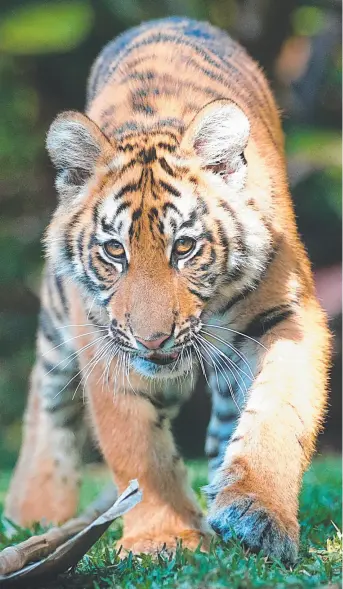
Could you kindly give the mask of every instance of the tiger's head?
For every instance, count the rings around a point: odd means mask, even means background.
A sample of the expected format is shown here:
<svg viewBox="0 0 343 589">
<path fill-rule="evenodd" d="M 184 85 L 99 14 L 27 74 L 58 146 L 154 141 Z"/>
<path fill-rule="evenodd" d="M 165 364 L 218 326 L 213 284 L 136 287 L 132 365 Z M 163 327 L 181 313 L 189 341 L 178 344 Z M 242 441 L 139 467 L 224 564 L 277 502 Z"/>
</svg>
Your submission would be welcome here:
<svg viewBox="0 0 343 589">
<path fill-rule="evenodd" d="M 270 237 L 256 207 L 244 206 L 254 186 L 249 190 L 249 164 L 248 145 L 250 126 L 247 116 L 232 101 L 218 100 L 204 107 L 195 117 L 180 137 L 156 125 L 153 131 L 127 136 L 121 140 L 110 140 L 91 119 L 81 113 L 67 112 L 59 115 L 49 129 L 46 146 L 57 171 L 56 187 L 60 197 L 59 204 L 47 233 L 48 254 L 57 272 L 69 275 L 82 286 L 84 294 L 93 298 L 106 317 L 109 335 L 119 349 L 130 353 L 132 367 L 141 374 L 163 378 L 179 375 L 189 369 L 190 352 L 198 356 L 196 338 L 204 317 L 216 312 L 223 312 L 231 299 L 254 282 L 264 266 L 268 255 Z"/>
</svg>

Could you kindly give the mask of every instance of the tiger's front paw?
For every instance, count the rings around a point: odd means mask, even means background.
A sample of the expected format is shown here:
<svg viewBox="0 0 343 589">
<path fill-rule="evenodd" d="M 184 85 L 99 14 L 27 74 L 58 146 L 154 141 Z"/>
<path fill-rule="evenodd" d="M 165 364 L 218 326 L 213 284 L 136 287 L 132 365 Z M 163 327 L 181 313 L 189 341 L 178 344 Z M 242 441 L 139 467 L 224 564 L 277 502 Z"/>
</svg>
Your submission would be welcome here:
<svg viewBox="0 0 343 589">
<path fill-rule="evenodd" d="M 282 523 L 279 517 L 268 510 L 253 494 L 237 496 L 230 498 L 229 494 L 223 507 L 223 497 L 217 502 L 216 500 L 212 506 L 208 520 L 213 529 L 225 542 L 236 537 L 248 548 L 254 552 L 262 551 L 267 555 L 282 561 L 287 564 L 294 564 L 297 558 L 299 526 L 296 520 L 287 526 Z"/>
</svg>

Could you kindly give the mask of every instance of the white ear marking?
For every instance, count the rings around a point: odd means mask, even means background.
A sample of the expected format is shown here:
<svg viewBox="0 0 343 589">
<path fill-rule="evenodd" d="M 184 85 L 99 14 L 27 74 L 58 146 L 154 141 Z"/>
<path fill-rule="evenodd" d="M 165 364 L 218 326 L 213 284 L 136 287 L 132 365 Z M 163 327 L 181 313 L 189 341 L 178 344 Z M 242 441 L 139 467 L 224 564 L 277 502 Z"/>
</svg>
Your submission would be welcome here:
<svg viewBox="0 0 343 589">
<path fill-rule="evenodd" d="M 207 165 L 214 165 L 231 156 L 242 153 L 247 144 L 250 129 L 250 125 L 246 116 L 239 108 L 234 105 L 229 104 L 220 106 L 216 110 L 205 115 L 196 130 L 194 138 L 194 147 L 198 154 L 203 157 Z"/>
<path fill-rule="evenodd" d="M 109 142 L 95 123 L 80 113 L 74 112 L 67 112 L 58 116 L 52 124 L 47 134 L 46 145 L 50 157 L 58 172 L 56 180 L 56 187 L 61 197 L 71 197 L 77 195 L 85 184 L 94 171 L 97 162 L 103 151 L 110 147 Z"/>
<path fill-rule="evenodd" d="M 237 188 L 243 188 L 246 177 L 246 163 L 243 153 L 249 139 L 250 125 L 248 118 L 240 108 L 231 101 L 223 100 L 217 100 L 204 107 L 195 117 L 185 135 L 182 144 L 188 151 L 192 149 L 200 159 L 202 166 L 222 176 L 227 182 L 235 184 Z"/>
<path fill-rule="evenodd" d="M 83 170 L 88 170 L 92 169 L 94 162 L 100 154 L 100 147 L 92 136 L 89 130 L 83 126 L 80 122 L 66 119 L 59 120 L 57 119 L 51 126 L 48 133 L 46 143 L 47 148 L 52 161 L 56 167 L 60 169 L 69 168 L 79 168 Z"/>
</svg>

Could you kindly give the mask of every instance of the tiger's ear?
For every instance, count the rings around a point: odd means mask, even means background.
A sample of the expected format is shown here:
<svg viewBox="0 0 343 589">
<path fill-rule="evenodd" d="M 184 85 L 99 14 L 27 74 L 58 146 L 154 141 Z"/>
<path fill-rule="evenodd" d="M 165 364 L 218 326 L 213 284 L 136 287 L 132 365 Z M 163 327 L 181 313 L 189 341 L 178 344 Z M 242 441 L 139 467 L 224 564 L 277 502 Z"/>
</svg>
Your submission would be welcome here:
<svg viewBox="0 0 343 589">
<path fill-rule="evenodd" d="M 244 187 L 247 173 L 247 163 L 244 156 L 244 150 L 247 146 L 250 130 L 249 120 L 242 110 L 233 102 L 219 99 L 201 109 L 192 121 L 186 131 L 181 143 L 181 149 L 190 154 L 195 154 L 200 158 L 202 167 L 220 175 L 227 182 L 239 189 Z"/>
<path fill-rule="evenodd" d="M 97 125 L 86 116 L 73 110 L 59 114 L 51 125 L 46 138 L 46 146 L 51 159 L 57 170 L 56 187 L 61 198 L 71 198 L 76 196 L 85 185 L 91 176 L 99 159 L 113 154 L 113 147 Z"/>
</svg>

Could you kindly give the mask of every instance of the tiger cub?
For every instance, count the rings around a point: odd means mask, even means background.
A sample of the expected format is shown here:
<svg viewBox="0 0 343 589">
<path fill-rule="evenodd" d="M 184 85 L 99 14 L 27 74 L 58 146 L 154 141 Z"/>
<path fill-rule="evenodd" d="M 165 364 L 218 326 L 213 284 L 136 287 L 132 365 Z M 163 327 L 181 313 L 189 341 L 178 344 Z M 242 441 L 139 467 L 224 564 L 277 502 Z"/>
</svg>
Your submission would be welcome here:
<svg viewBox="0 0 343 589">
<path fill-rule="evenodd" d="M 58 115 L 47 134 L 47 148 L 57 172 L 58 205 L 44 239 L 47 252 L 35 363 L 25 420 L 23 444 L 7 500 L 6 515 L 23 525 L 44 518 L 58 523 L 72 516 L 77 506 L 80 475 L 79 455 L 85 406 L 103 455 L 121 492 L 132 478 L 137 478 L 144 492 L 144 501 L 124 518 L 123 548 L 138 553 L 174 548 L 178 539 L 190 548 L 207 547 L 211 528 L 227 542 L 234 534 L 249 548 L 288 562 L 295 562 L 299 537 L 298 496 L 304 469 L 308 466 L 325 409 L 330 340 L 325 316 L 316 299 L 309 261 L 296 229 L 287 179 L 283 139 L 278 112 L 264 75 L 240 45 L 216 27 L 183 18 L 173 18 L 144 24 L 125 33 L 106 46 L 92 68 L 88 86 L 86 114 L 71 111 Z M 191 393 L 200 370 L 205 374 L 213 402 L 206 444 L 210 474 L 208 526 L 188 486 L 185 467 L 172 439 L 170 421 Z"/>
</svg>

